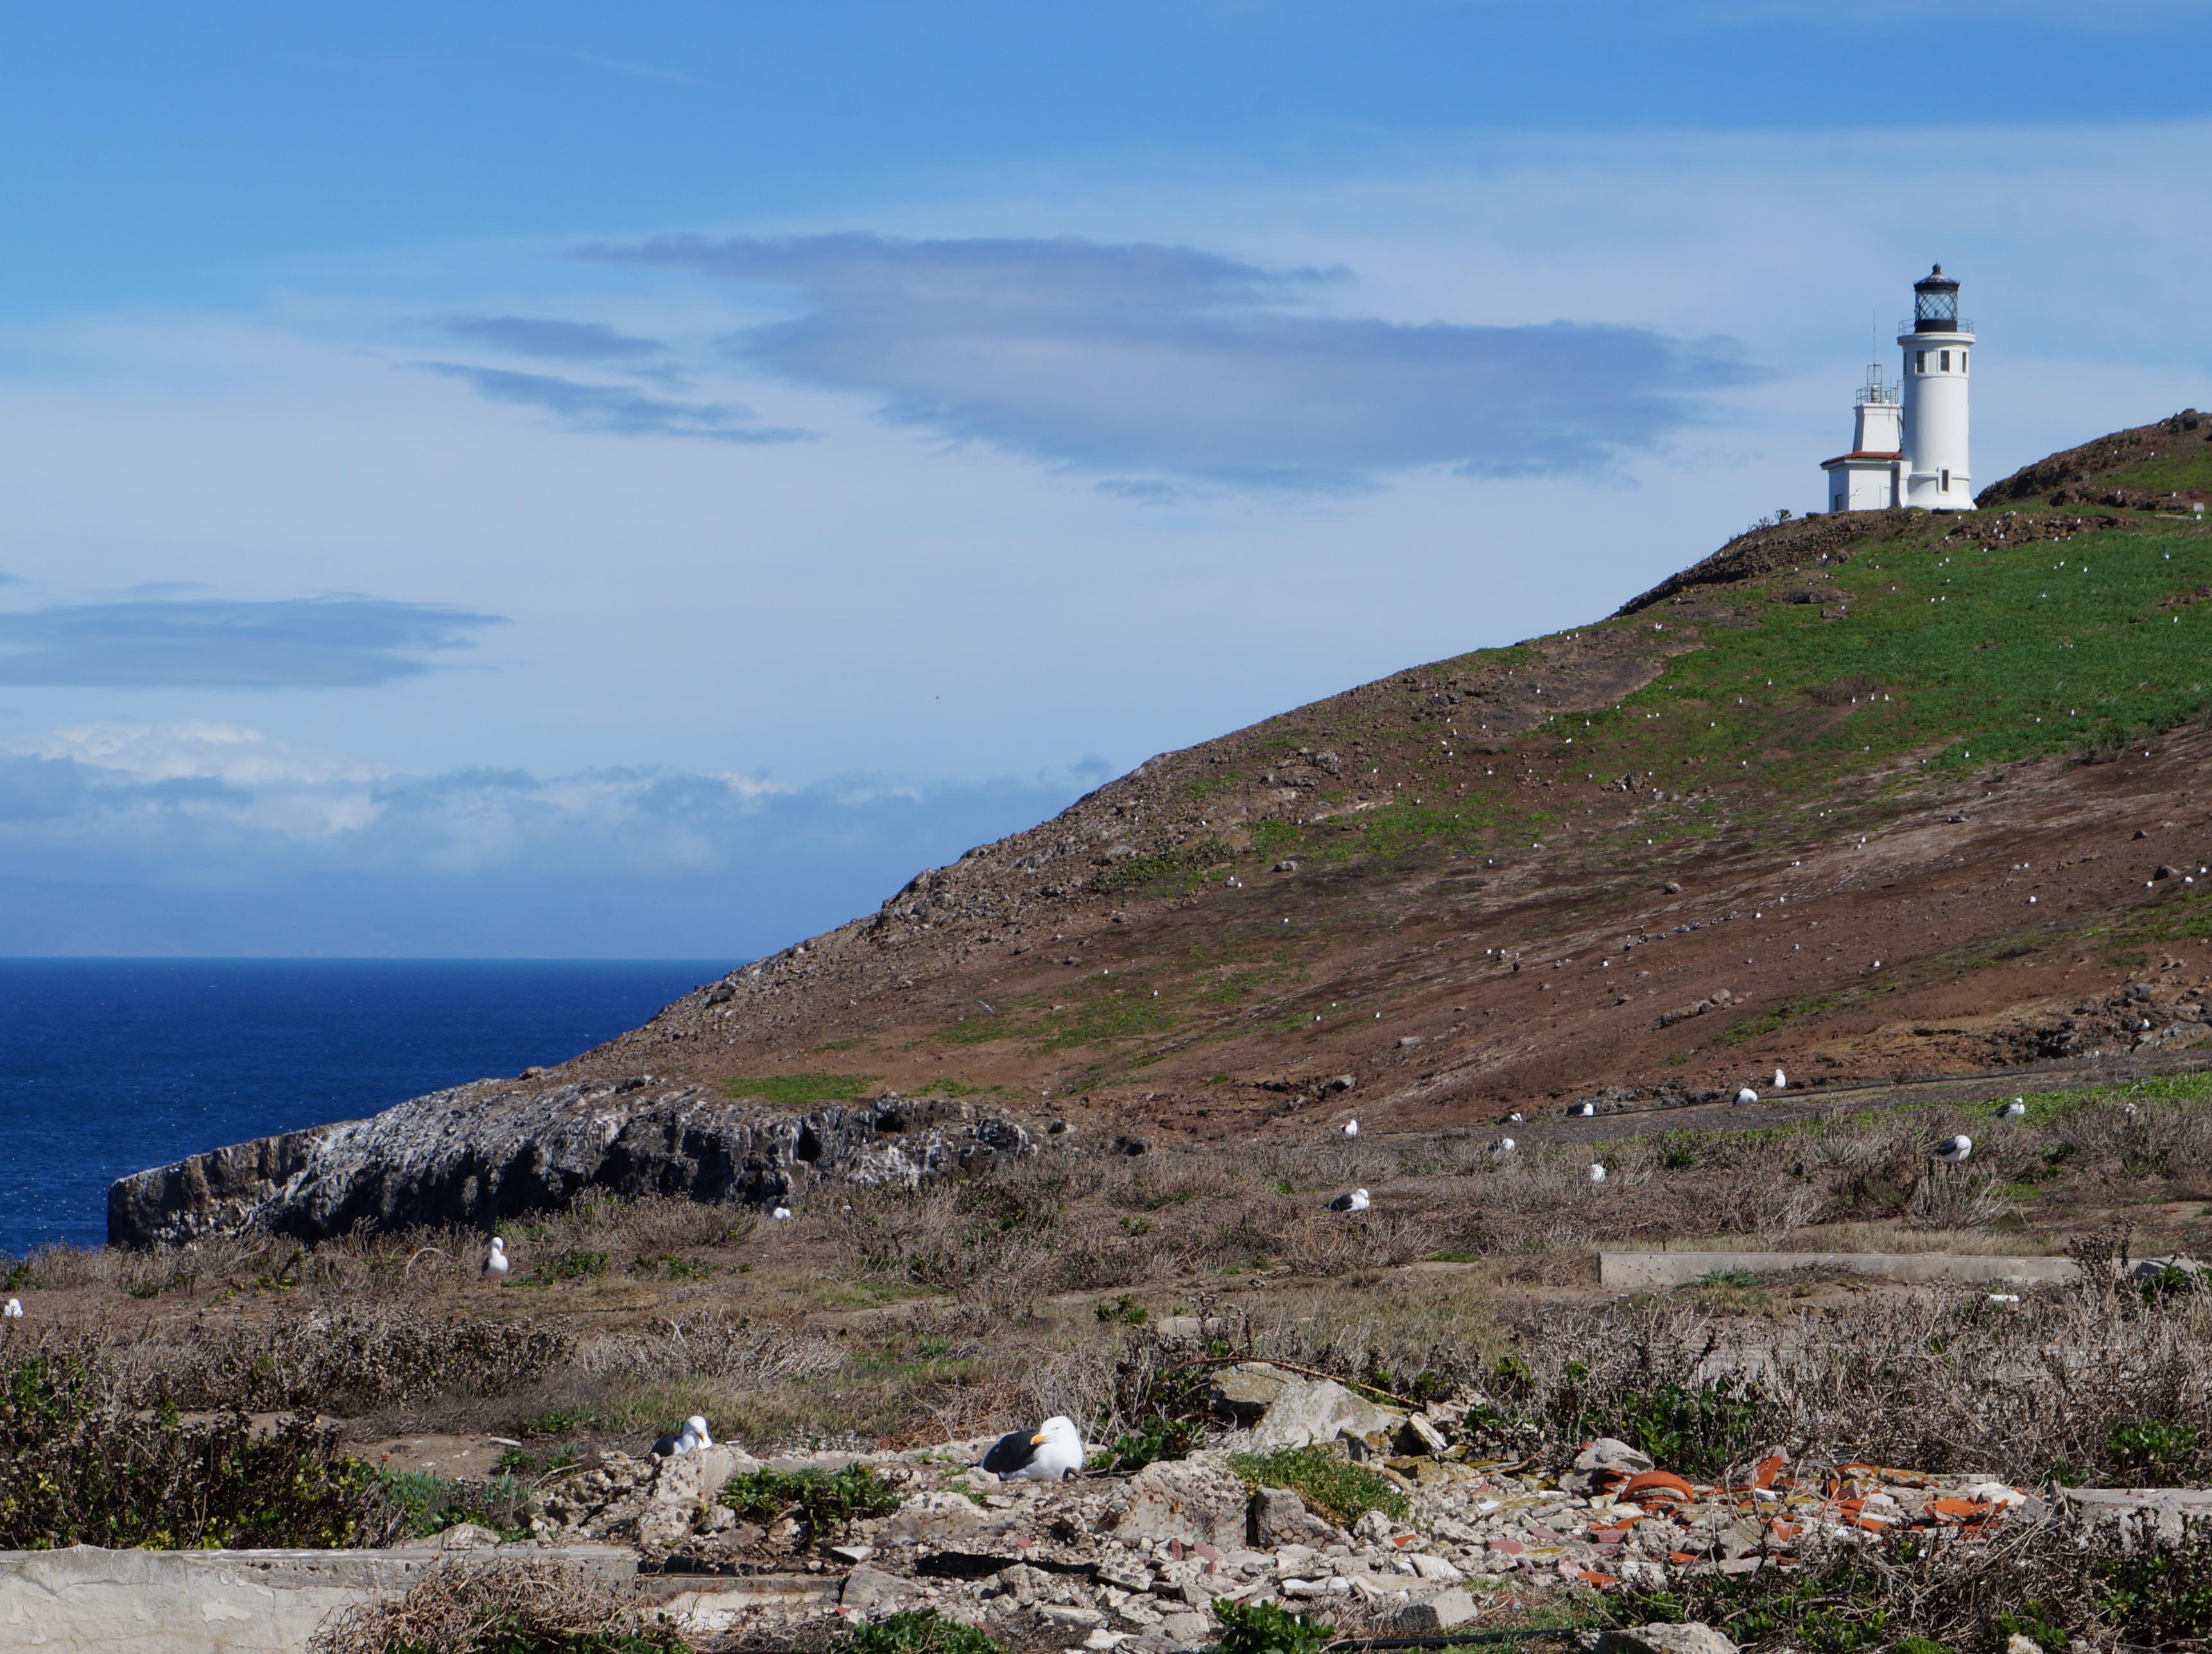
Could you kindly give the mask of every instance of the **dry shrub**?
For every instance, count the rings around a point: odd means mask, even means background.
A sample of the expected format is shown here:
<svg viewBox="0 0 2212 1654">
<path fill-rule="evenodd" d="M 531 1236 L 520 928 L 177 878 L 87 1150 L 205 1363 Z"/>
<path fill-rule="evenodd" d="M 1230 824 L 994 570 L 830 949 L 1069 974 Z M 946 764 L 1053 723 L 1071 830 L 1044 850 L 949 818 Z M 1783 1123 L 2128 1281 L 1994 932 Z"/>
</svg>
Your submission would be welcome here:
<svg viewBox="0 0 2212 1654">
<path fill-rule="evenodd" d="M 642 1604 L 634 1589 L 593 1578 L 581 1570 L 554 1561 L 501 1560 L 480 1563 L 447 1562 L 397 1598 L 378 1600 L 346 1609 L 319 1627 L 309 1645 L 311 1654 L 494 1654 L 522 1648 L 557 1647 L 580 1654 L 621 1654 L 686 1648 L 684 1642 Z"/>
<path fill-rule="evenodd" d="M 1954 1231 L 1974 1229 L 1993 1222 L 2005 1212 L 2008 1202 L 1999 1191 L 1999 1174 L 1994 1171 L 1970 1172 L 1933 1162 L 1923 1169 L 1906 1210 L 1907 1221 L 1916 1228 Z"/>
<path fill-rule="evenodd" d="M 259 1347 L 190 1344 L 161 1364 L 154 1381 L 157 1397 L 186 1408 L 238 1408 L 251 1411 L 290 1407 L 336 1411 L 468 1396 L 497 1396 L 522 1388 L 570 1359 L 574 1345 L 566 1334 L 526 1325 L 471 1320 L 437 1321 L 411 1311 L 363 1309 L 334 1311 L 318 1310 L 274 1328 Z"/>
<path fill-rule="evenodd" d="M 695 1375 L 736 1381 L 753 1387 L 827 1377 L 840 1369 L 844 1353 L 833 1340 L 817 1335 L 759 1327 L 718 1313 L 690 1323 L 672 1318 L 650 1331 L 610 1333 L 587 1341 L 575 1352 L 574 1365 L 580 1372 L 593 1379 L 647 1383 Z"/>
</svg>

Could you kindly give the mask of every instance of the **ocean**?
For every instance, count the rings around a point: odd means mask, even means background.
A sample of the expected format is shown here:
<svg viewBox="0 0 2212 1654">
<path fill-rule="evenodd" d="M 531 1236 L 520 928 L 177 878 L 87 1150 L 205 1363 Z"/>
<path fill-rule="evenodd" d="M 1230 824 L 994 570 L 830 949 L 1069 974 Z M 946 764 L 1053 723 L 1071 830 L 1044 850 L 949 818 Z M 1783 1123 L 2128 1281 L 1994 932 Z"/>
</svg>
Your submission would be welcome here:
<svg viewBox="0 0 2212 1654">
<path fill-rule="evenodd" d="M 116 1177 L 203 1150 L 280 1131 L 365 1116 L 411 1097 L 460 1082 L 563 1061 L 642 1021 L 674 998 L 728 971 L 738 961 L 437 961 L 0 959 L 0 1254 L 20 1255 L 46 1243 L 104 1244 L 107 1186 Z"/>
</svg>

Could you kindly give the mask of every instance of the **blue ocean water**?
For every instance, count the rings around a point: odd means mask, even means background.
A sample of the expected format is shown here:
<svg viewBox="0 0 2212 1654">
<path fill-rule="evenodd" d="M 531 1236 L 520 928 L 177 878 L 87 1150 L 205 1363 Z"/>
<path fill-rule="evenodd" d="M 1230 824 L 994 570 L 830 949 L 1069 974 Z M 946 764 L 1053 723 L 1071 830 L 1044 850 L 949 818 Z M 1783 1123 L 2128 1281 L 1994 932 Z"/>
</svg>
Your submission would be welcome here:
<svg viewBox="0 0 2212 1654">
<path fill-rule="evenodd" d="M 118 1176 L 208 1148 L 288 1129 L 364 1116 L 405 1098 L 453 1084 L 562 1061 L 644 1020 L 672 999 L 726 972 L 736 962 L 0 959 L 0 1253 L 21 1254 L 46 1242 L 104 1243 L 107 1184 Z"/>
</svg>

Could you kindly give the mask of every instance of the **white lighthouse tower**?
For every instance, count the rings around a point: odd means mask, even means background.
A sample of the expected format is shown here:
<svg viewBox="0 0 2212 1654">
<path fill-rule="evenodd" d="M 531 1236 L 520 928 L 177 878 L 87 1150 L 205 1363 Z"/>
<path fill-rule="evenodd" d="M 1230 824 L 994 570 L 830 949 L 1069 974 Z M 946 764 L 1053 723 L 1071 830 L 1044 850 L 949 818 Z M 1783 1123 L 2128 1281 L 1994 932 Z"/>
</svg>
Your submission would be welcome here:
<svg viewBox="0 0 2212 1654">
<path fill-rule="evenodd" d="M 1831 511 L 1879 509 L 1901 506 L 1945 512 L 1974 509 L 1968 454 L 1967 381 L 1969 350 L 1975 341 L 1971 324 L 1958 314 L 1958 282 L 1944 275 L 1939 264 L 1915 286 L 1915 314 L 1899 327 L 1898 341 L 1903 350 L 1902 373 L 1896 384 L 1885 384 L 1880 364 L 1871 365 L 1856 405 L 1853 449 L 1822 463 Z"/>
<path fill-rule="evenodd" d="M 1974 509 L 1968 457 L 1968 356 L 1975 339 L 1971 323 L 1959 315 L 1959 282 L 1944 275 L 1939 264 L 1915 285 L 1915 309 L 1909 325 L 1901 325 L 1898 341 L 1905 354 L 1903 375 L 1904 471 L 1901 504 L 1942 512 Z"/>
</svg>

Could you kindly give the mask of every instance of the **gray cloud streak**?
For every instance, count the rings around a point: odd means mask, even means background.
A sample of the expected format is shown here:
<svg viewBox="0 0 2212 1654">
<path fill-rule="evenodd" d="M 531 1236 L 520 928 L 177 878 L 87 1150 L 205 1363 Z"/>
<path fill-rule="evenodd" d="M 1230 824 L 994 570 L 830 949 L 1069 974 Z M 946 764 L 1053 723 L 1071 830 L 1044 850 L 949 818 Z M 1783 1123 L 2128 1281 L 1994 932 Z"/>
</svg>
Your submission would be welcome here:
<svg viewBox="0 0 2212 1654">
<path fill-rule="evenodd" d="M 451 317 L 441 323 L 444 331 L 455 338 L 520 355 L 567 361 L 623 362 L 655 356 L 665 348 L 660 341 L 623 334 L 605 324 L 503 315 L 500 317 Z"/>
<path fill-rule="evenodd" d="M 115 687 L 348 687 L 372 685 L 424 672 L 431 665 L 420 656 L 466 648 L 470 634 L 503 617 L 446 607 L 353 596 L 258 602 L 210 599 L 93 603 L 0 613 L 0 684 Z"/>
<path fill-rule="evenodd" d="M 753 410 L 737 403 L 685 403 L 650 395 L 627 386 L 592 384 L 554 376 L 434 361 L 418 364 L 426 371 L 466 383 L 487 399 L 538 408 L 570 429 L 588 433 L 630 436 L 679 436 L 740 444 L 771 444 L 811 440 L 814 434 L 800 429 L 757 425 Z"/>
<path fill-rule="evenodd" d="M 1312 313 L 1305 307 L 1342 272 L 1270 270 L 1188 247 L 1103 245 L 1077 239 L 903 241 L 861 234 L 771 240 L 671 236 L 634 246 L 587 248 L 586 256 L 614 262 L 692 269 L 798 289 L 805 313 L 739 333 L 729 344 L 737 357 L 802 383 L 877 396 L 888 418 L 1089 470 L 1306 487 L 1347 486 L 1389 471 L 1436 465 L 1488 476 L 1596 471 L 1700 420 L 1705 392 L 1758 377 L 1726 341 L 1683 341 L 1643 327 L 1562 321 L 1534 325 L 1414 325 Z"/>
</svg>

